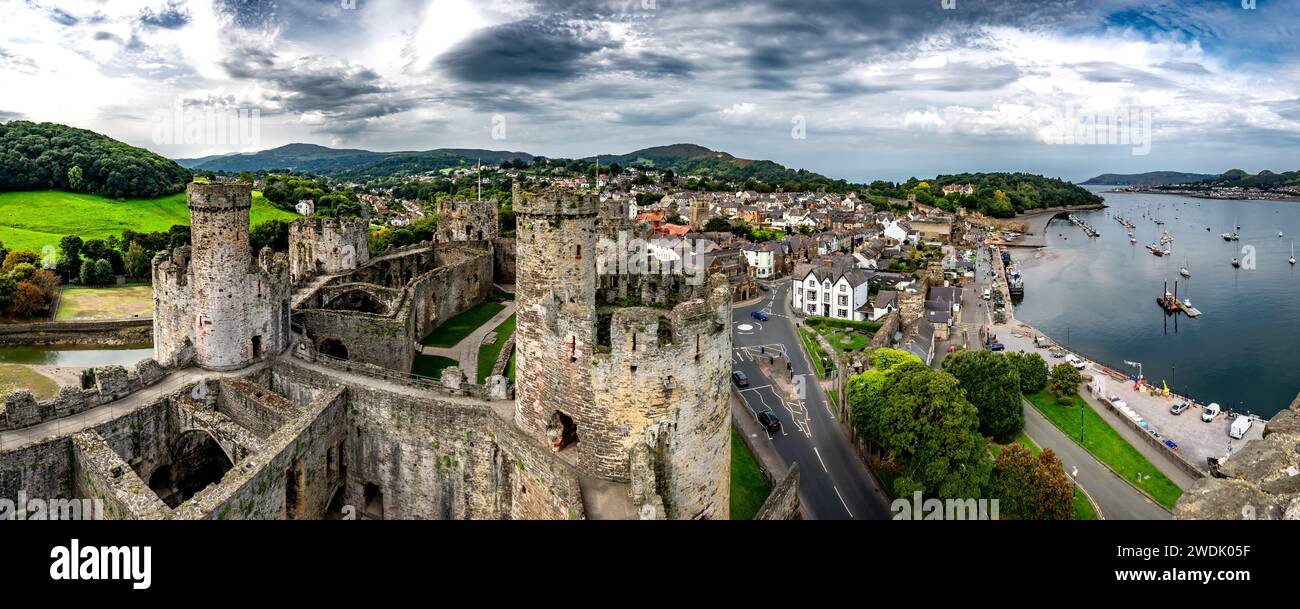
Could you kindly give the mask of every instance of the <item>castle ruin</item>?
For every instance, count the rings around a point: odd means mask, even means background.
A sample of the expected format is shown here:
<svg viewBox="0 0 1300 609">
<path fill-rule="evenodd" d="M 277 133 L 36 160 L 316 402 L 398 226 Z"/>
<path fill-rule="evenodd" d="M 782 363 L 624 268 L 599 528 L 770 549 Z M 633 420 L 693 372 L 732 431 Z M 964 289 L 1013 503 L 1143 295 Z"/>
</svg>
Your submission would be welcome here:
<svg viewBox="0 0 1300 609">
<path fill-rule="evenodd" d="M 107 517 L 129 519 L 308 519 L 325 518 L 470 519 L 728 518 L 729 514 L 730 420 L 728 398 L 731 298 L 723 277 L 618 276 L 595 261 L 605 224 L 594 193 L 518 192 L 517 400 L 507 378 L 497 375 L 478 385 L 469 371 L 449 367 L 437 381 L 407 374 L 415 339 L 486 297 L 493 283 L 492 240 L 419 244 L 378 254 L 346 270 L 339 242 L 302 250 L 317 269 L 342 269 L 291 294 L 290 261 L 265 249 L 254 260 L 248 240 L 249 187 L 237 184 L 189 185 L 193 244 L 154 258 L 156 363 L 104 380 L 82 408 L 47 407 L 48 415 L 14 418 L 23 425 L 59 425 L 51 434 L 0 432 L 0 497 L 84 497 L 102 501 Z M 301 225 L 297 244 L 324 234 L 351 235 L 352 228 Z M 141 389 L 166 379 L 174 389 L 149 394 Z M 104 400 L 115 400 L 111 417 L 98 416 Z"/>
</svg>

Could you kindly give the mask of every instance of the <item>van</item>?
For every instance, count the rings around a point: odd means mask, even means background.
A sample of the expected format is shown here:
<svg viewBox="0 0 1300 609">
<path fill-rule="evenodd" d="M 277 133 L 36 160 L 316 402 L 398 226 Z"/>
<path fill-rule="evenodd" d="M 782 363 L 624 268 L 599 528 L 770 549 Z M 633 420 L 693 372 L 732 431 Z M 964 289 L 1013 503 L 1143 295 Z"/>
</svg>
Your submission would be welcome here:
<svg viewBox="0 0 1300 609">
<path fill-rule="evenodd" d="M 991 289 L 985 288 L 982 295 L 983 300 L 990 300 L 991 296 Z"/>
<path fill-rule="evenodd" d="M 1210 403 L 1204 410 L 1201 417 L 1204 422 L 1212 422 L 1217 416 L 1220 413 L 1221 409 L 1220 405 L 1216 403 Z"/>
<path fill-rule="evenodd" d="M 1230 427 L 1229 434 L 1233 439 L 1242 439 L 1251 427 L 1253 420 L 1251 417 L 1244 415 L 1239 415 L 1232 423 Z"/>
</svg>

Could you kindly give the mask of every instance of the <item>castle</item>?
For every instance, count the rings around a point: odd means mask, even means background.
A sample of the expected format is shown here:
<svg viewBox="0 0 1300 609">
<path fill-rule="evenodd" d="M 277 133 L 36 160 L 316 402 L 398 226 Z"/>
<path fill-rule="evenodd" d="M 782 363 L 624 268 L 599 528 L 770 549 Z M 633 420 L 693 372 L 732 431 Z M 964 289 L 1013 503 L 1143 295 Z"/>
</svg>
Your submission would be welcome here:
<svg viewBox="0 0 1300 609">
<path fill-rule="evenodd" d="M 723 276 L 622 275 L 605 260 L 613 230 L 625 228 L 591 193 L 515 191 L 518 242 L 498 237 L 482 203 L 448 202 L 439 210 L 450 218 L 448 239 L 368 254 L 362 223 L 305 218 L 291 227 L 290 254 L 252 253 L 248 237 L 249 185 L 192 183 L 188 189 L 194 244 L 155 257 L 155 362 L 143 361 L 136 371 L 96 369 L 104 384 L 83 409 L 26 408 L 48 413 L 58 432 L 45 437 L 0 435 L 0 499 L 18 496 L 90 498 L 102 501 L 110 518 L 152 519 L 317 518 L 482 519 L 725 518 L 729 517 L 731 298 Z M 515 249 L 517 388 L 500 374 L 479 385 L 473 372 L 450 366 L 437 381 L 408 373 L 418 338 L 489 297 L 502 253 Z M 117 400 L 111 417 L 96 416 L 100 401 Z"/>
</svg>

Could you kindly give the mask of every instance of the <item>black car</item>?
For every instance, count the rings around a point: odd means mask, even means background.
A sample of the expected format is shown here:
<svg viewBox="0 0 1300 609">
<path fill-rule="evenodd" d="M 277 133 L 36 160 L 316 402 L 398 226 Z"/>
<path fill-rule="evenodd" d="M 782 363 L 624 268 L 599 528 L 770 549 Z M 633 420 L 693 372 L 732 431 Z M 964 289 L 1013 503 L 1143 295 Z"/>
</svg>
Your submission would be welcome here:
<svg viewBox="0 0 1300 609">
<path fill-rule="evenodd" d="M 757 418 L 758 422 L 769 431 L 779 431 L 781 428 L 781 423 L 778 417 L 771 411 L 768 410 L 757 413 Z"/>
<path fill-rule="evenodd" d="M 733 371 L 732 378 L 736 385 L 740 387 L 747 387 L 749 383 L 747 376 L 743 372 L 739 371 Z"/>
</svg>

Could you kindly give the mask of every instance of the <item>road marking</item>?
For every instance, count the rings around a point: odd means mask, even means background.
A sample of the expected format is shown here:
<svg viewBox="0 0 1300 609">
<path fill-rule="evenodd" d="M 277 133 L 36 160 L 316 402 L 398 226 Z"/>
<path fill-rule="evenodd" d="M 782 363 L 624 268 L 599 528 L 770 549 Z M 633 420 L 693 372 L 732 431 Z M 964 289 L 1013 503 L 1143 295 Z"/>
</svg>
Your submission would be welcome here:
<svg viewBox="0 0 1300 609">
<path fill-rule="evenodd" d="M 854 516 L 852 512 L 847 505 L 844 499 L 840 493 L 837 486 L 832 485 L 837 495 L 840 500 L 842 505 L 851 518 Z"/>
<path fill-rule="evenodd" d="M 766 385 L 739 390 L 740 393 L 745 393 L 745 392 L 757 390 L 771 387 L 770 383 L 769 385 Z"/>
<path fill-rule="evenodd" d="M 824 472 L 829 473 L 829 471 L 822 457 L 819 452 L 818 448 L 814 445 L 814 451 L 818 458 L 820 463 L 823 468 Z"/>
</svg>

